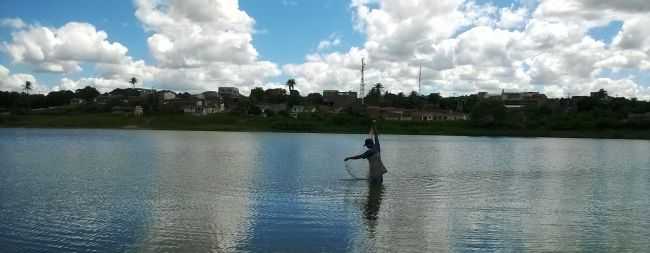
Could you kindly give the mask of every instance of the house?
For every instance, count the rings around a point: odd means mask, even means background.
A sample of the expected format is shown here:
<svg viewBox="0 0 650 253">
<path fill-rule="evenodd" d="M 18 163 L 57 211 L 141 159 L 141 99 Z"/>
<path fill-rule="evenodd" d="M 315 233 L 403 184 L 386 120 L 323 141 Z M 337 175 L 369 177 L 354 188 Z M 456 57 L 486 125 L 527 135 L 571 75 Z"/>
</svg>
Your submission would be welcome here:
<svg viewBox="0 0 650 253">
<path fill-rule="evenodd" d="M 207 92 L 203 92 L 202 94 L 205 99 L 212 100 L 216 100 L 221 99 L 221 97 L 218 92 L 214 91 L 205 91 Z"/>
<path fill-rule="evenodd" d="M 305 107 L 301 105 L 296 105 L 292 106 L 292 107 L 290 111 L 290 113 L 303 113 L 305 109 Z"/>
<path fill-rule="evenodd" d="M 218 93 L 220 96 L 235 97 L 239 97 L 240 95 L 238 88 L 234 87 L 219 87 L 218 89 Z"/>
<path fill-rule="evenodd" d="M 497 99 L 503 101 L 503 104 L 509 109 L 514 109 L 523 107 L 529 105 L 533 105 L 542 103 L 547 100 L 547 96 L 538 92 L 506 92 L 503 89 L 500 95 L 492 94 L 485 92 L 478 92 L 477 97 L 484 99 Z"/>
<path fill-rule="evenodd" d="M 273 89 L 269 89 L 265 90 L 265 95 L 268 96 L 284 96 L 288 93 L 287 92 L 285 89 L 279 88 L 275 88 Z"/>
<path fill-rule="evenodd" d="M 112 114 L 120 114 L 125 115 L 130 113 L 133 112 L 133 108 L 128 106 L 113 106 L 111 109 Z"/>
<path fill-rule="evenodd" d="M 214 100 L 210 100 L 200 99 L 195 98 L 185 102 L 185 104 L 183 108 L 183 112 L 187 114 L 191 114 L 195 116 L 205 116 L 211 114 L 220 113 L 225 111 L 225 105 L 219 101 Z"/>
<path fill-rule="evenodd" d="M 269 112 L 274 113 L 286 112 L 287 110 L 287 105 L 283 103 L 281 104 L 262 104 L 258 105 L 264 116 L 264 117 L 268 116 L 268 114 Z"/>
<path fill-rule="evenodd" d="M 163 101 L 167 101 L 171 100 L 176 99 L 176 94 L 174 92 L 168 91 L 163 91 L 160 95 Z"/>
<path fill-rule="evenodd" d="M 80 105 L 85 103 L 86 101 L 84 99 L 78 98 L 73 98 L 70 100 L 70 104 L 73 105 Z"/>
<path fill-rule="evenodd" d="M 645 112 L 647 113 L 629 113 L 628 116 L 628 120 L 635 121 L 650 121 L 650 112 Z"/>
<path fill-rule="evenodd" d="M 289 115 L 295 118 L 298 118 L 298 115 L 304 113 L 313 113 L 317 112 L 317 111 L 316 107 L 312 106 L 294 105 L 291 109 L 289 113 L 291 114 Z"/>
<path fill-rule="evenodd" d="M 337 90 L 323 90 L 323 101 L 327 104 L 329 104 L 335 107 L 347 107 L 353 104 L 357 101 L 357 93 L 351 91 L 345 92 L 341 92 Z"/>
<path fill-rule="evenodd" d="M 306 113 L 314 113 L 318 112 L 318 108 L 315 106 L 305 106 L 304 111 Z"/>
<path fill-rule="evenodd" d="M 319 105 L 315 110 L 322 113 L 332 113 L 334 112 L 334 108 L 330 106 L 326 105 Z"/>
<path fill-rule="evenodd" d="M 415 120 L 426 121 L 450 121 L 467 120 L 470 118 L 466 114 L 449 110 L 438 110 L 434 111 L 419 111 L 415 113 Z"/>
<path fill-rule="evenodd" d="M 154 94 L 155 92 L 156 91 L 152 89 L 136 88 L 135 89 L 139 95 L 140 96 L 145 96 L 150 94 Z"/>
<path fill-rule="evenodd" d="M 538 92 L 508 92 L 502 91 L 501 98 L 505 106 L 512 106 L 513 108 L 517 108 L 522 107 L 528 105 L 532 105 L 539 104 L 547 100 L 547 96 Z"/>
<path fill-rule="evenodd" d="M 138 117 L 142 117 L 144 113 L 143 108 L 142 106 L 135 106 L 134 109 L 133 114 L 134 112 L 134 116 Z"/>
<path fill-rule="evenodd" d="M 385 119 L 385 120 L 402 121 L 409 121 L 413 120 L 413 117 L 414 111 L 412 110 L 397 108 L 390 107 L 386 107 L 381 109 L 381 117 Z"/>
<path fill-rule="evenodd" d="M 305 107 L 301 105 L 295 105 L 293 106 L 292 106 L 289 112 L 291 117 L 295 118 L 299 118 L 298 117 L 299 114 L 304 112 Z"/>
<path fill-rule="evenodd" d="M 100 105 L 105 105 L 109 103 L 112 99 L 116 99 L 116 98 L 120 99 L 123 97 L 121 96 L 118 97 L 117 95 L 103 94 L 94 98 L 94 102 Z"/>
<path fill-rule="evenodd" d="M 466 114 L 449 110 L 435 110 L 419 111 L 399 108 L 387 107 L 367 106 L 367 112 L 370 118 L 382 118 L 386 120 L 399 121 L 448 121 L 467 120 L 470 118 Z"/>
<path fill-rule="evenodd" d="M 413 120 L 413 110 L 390 107 L 370 106 L 366 107 L 366 111 L 370 118 L 378 119 L 376 118 L 382 118 L 386 120 L 401 121 L 408 121 Z"/>
</svg>

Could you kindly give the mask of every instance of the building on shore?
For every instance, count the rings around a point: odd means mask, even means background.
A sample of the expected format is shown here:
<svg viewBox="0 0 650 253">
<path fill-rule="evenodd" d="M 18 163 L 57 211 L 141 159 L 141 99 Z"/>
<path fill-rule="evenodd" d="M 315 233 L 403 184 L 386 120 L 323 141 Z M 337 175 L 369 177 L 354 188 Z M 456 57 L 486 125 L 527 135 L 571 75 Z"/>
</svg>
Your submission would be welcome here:
<svg viewBox="0 0 650 253">
<path fill-rule="evenodd" d="M 269 89 L 265 90 L 265 96 L 283 96 L 287 95 L 287 93 L 286 89 L 280 88 L 275 88 L 273 89 Z"/>
<path fill-rule="evenodd" d="M 218 89 L 218 93 L 220 96 L 229 97 L 239 97 L 240 95 L 239 91 L 237 87 L 219 87 Z"/>
<path fill-rule="evenodd" d="M 263 116 L 267 117 L 271 114 L 276 114 L 282 112 L 286 112 L 287 110 L 287 104 L 285 103 L 280 103 L 274 104 L 265 103 L 257 105 L 260 109 Z"/>
<path fill-rule="evenodd" d="M 346 92 L 341 92 L 337 90 L 323 90 L 323 102 L 335 108 L 343 108 L 348 107 L 357 102 L 358 97 L 357 92 L 350 91 Z"/>
<path fill-rule="evenodd" d="M 437 110 L 435 111 L 419 111 L 415 112 L 415 116 L 416 120 L 425 121 L 463 121 L 469 119 L 468 115 L 464 113 L 447 110 Z"/>
<path fill-rule="evenodd" d="M 174 92 L 170 91 L 163 91 L 158 94 L 160 94 L 159 97 L 162 101 L 167 101 L 171 100 L 176 99 L 176 94 Z"/>
<path fill-rule="evenodd" d="M 217 113 L 225 112 L 225 105 L 219 101 L 215 100 L 210 100 L 194 98 L 195 99 L 188 99 L 180 102 L 185 105 L 183 105 L 183 113 L 190 114 L 196 116 L 204 116 Z"/>
<path fill-rule="evenodd" d="M 515 109 L 530 105 L 537 105 L 542 103 L 547 100 L 547 96 L 538 92 L 507 92 L 504 90 L 502 90 L 501 94 L 490 94 L 486 92 L 480 92 L 476 95 L 480 98 L 485 99 L 497 99 L 502 101 L 506 108 L 511 109 Z"/>
<path fill-rule="evenodd" d="M 371 118 L 395 121 L 451 121 L 468 120 L 469 116 L 463 113 L 450 110 L 419 110 L 388 107 L 368 106 L 367 109 L 368 114 Z"/>
<path fill-rule="evenodd" d="M 144 111 L 142 106 L 135 106 L 134 109 L 133 113 L 135 117 L 142 117 L 144 115 Z"/>
</svg>

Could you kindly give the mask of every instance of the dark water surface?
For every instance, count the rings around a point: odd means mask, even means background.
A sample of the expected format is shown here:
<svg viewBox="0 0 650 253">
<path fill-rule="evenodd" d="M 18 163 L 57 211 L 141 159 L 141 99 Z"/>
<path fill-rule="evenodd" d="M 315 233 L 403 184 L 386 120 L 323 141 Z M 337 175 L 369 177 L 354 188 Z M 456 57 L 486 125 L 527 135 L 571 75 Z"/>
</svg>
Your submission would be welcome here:
<svg viewBox="0 0 650 253">
<path fill-rule="evenodd" d="M 345 156 L 359 152 L 364 136 L 358 135 L 94 130 L 0 129 L 0 252 L 368 252 L 571 251 L 650 252 L 650 142 L 629 140 L 485 138 L 417 136 L 382 136 L 383 160 L 389 170 L 382 187 L 369 187 L 366 182 L 349 180 L 342 161 Z"/>
</svg>

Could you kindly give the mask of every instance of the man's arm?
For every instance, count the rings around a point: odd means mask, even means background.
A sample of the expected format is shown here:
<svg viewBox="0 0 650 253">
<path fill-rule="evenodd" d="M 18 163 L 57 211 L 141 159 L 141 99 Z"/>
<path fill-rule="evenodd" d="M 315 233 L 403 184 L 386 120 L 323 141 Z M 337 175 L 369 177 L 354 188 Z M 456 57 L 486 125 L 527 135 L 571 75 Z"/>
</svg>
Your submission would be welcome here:
<svg viewBox="0 0 650 253">
<path fill-rule="evenodd" d="M 373 120 L 372 130 L 374 137 L 374 147 L 379 153 L 380 149 L 380 145 L 379 141 L 378 134 L 375 123 Z"/>
<path fill-rule="evenodd" d="M 355 156 L 345 158 L 344 161 L 350 160 L 365 159 L 366 159 L 372 155 L 374 153 L 370 150 L 368 150 L 363 153 L 363 154 Z"/>
</svg>

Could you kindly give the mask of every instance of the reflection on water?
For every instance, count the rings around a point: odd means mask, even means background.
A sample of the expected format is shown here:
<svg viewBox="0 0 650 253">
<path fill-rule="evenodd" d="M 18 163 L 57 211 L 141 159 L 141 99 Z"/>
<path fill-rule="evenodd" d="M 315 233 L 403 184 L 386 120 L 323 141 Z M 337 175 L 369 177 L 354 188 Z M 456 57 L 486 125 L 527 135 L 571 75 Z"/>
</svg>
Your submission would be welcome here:
<svg viewBox="0 0 650 253">
<path fill-rule="evenodd" d="M 352 252 L 578 251 L 650 252 L 650 197 L 650 143 L 646 141 L 608 140 L 489 138 L 407 136 L 384 136 L 382 157 L 389 170 L 382 185 L 371 185 L 364 181 L 351 181 L 343 167 L 342 158 L 356 153 L 364 137 L 355 135 L 87 130 L 0 129 L 0 248 L 2 252 L 138 251 L 143 252 Z"/>
<path fill-rule="evenodd" d="M 364 217 L 366 221 L 368 227 L 368 231 L 370 238 L 374 237 L 375 229 L 377 222 L 378 215 L 380 208 L 383 195 L 384 188 L 383 184 L 368 184 L 368 193 L 366 202 L 364 208 Z"/>
</svg>

